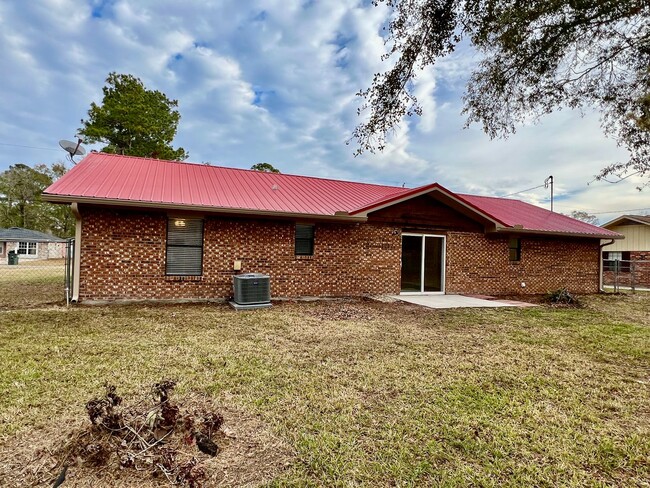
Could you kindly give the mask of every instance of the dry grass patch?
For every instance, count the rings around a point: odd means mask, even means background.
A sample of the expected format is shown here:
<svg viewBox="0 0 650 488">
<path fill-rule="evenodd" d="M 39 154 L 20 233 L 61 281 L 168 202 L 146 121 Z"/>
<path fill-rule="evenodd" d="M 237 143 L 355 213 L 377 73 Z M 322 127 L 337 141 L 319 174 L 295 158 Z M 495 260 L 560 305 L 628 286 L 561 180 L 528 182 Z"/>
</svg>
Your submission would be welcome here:
<svg viewBox="0 0 650 488">
<path fill-rule="evenodd" d="M 39 429 L 25 430 L 0 447 L 0 486 L 51 486 L 61 475 L 66 479 L 62 486 L 79 487 L 109 486 L 114 487 L 149 487 L 165 485 L 194 486 L 257 486 L 274 478 L 291 464 L 293 454 L 287 444 L 273 435 L 260 419 L 238 408 L 220 405 L 207 396 L 192 394 L 168 402 L 173 407 L 178 407 L 178 425 L 162 422 L 150 430 L 151 402 L 145 395 L 127 405 L 115 408 L 124 416 L 119 425 L 107 427 L 103 424 L 76 417 L 53 419 Z M 218 451 L 215 456 L 196 446 L 208 438 Z M 219 420 L 219 425 L 209 432 L 201 425 L 215 417 Z M 201 433 L 192 434 L 192 429 L 201 428 Z"/>
<path fill-rule="evenodd" d="M 20 309 L 36 307 L 53 304 L 61 304 L 64 300 L 64 259 L 54 260 L 28 261 L 22 262 L 18 265 L 0 265 L 0 310 L 7 309 Z"/>
<path fill-rule="evenodd" d="M 229 405 L 259 420 L 296 453 L 289 469 L 276 475 L 270 486 L 397 486 L 591 486 L 595 485 L 642 486 L 650 476 L 650 328 L 646 319 L 650 296 L 635 298 L 612 296 L 584 298 L 585 308 L 431 310 L 408 304 L 361 301 L 286 303 L 251 313 L 237 313 L 224 306 L 134 306 L 15 311 L 0 313 L 0 414 L 0 443 L 3 449 L 48 424 L 51 418 L 79 418 L 79 408 L 107 379 L 122 386 L 125 396 L 166 376 L 179 380 L 179 396 L 203 393 L 220 405 Z M 618 307 L 627 308 L 625 314 L 614 314 Z"/>
</svg>

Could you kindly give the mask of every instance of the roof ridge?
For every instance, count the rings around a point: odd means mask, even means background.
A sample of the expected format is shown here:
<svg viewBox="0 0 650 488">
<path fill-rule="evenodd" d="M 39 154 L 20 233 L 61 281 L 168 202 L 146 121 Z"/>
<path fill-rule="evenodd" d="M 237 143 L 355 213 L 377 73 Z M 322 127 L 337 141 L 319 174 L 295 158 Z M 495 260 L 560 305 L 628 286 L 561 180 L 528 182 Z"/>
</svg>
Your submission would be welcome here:
<svg viewBox="0 0 650 488">
<path fill-rule="evenodd" d="M 511 198 L 503 196 L 499 197 L 500 196 L 495 196 L 481 195 L 465 193 L 456 193 L 455 191 L 456 195 L 465 196 L 484 198 L 487 198 L 497 200 L 514 201 L 518 202 L 527 203 L 530 205 L 534 205 L 519 199 L 515 198 Z"/>
<path fill-rule="evenodd" d="M 100 152 L 90 154 L 94 154 L 113 157 L 130 158 L 167 163 L 183 164 L 187 164 L 195 166 L 200 166 L 208 168 L 223 169 L 227 170 L 269 175 L 284 176 L 303 179 L 314 179 L 323 181 L 327 181 L 347 183 L 394 189 L 397 190 L 408 190 L 409 188 L 395 186 L 341 179 L 329 178 L 317 176 L 311 176 L 286 173 L 278 173 L 264 172 L 251 169 L 237 168 L 227 166 L 199 163 L 189 161 L 167 160 L 149 157 L 133 156 Z"/>
<path fill-rule="evenodd" d="M 463 194 L 457 193 L 457 195 L 468 196 L 474 198 L 487 198 L 495 200 L 514 202 L 534 207 L 538 210 L 541 210 L 551 214 L 569 218 L 575 220 L 570 216 L 541 207 L 536 204 L 528 202 L 527 201 L 515 198 L 500 197 L 492 196 L 477 195 L 467 194 Z"/>
</svg>

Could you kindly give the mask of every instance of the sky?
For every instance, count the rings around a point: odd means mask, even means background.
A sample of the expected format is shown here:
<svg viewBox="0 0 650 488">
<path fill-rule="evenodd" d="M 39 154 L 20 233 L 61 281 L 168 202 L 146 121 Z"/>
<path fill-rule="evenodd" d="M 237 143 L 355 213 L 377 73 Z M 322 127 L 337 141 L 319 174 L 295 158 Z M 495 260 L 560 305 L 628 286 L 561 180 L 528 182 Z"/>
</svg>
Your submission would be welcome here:
<svg viewBox="0 0 650 488">
<path fill-rule="evenodd" d="M 356 114 L 362 100 L 354 94 L 370 85 L 374 73 L 384 72 L 391 62 L 381 60 L 386 49 L 382 29 L 391 11 L 354 0 L 213 0 L 3 0 L 0 4 L 0 172 L 17 163 L 32 164 L 65 161 L 65 152 L 57 146 L 60 139 L 73 140 L 92 102 L 101 103 L 103 86 L 109 72 L 131 74 L 141 79 L 147 88 L 159 90 L 178 102 L 181 118 L 174 147 L 182 146 L 190 154 L 187 161 L 242 168 L 264 161 L 287 173 L 410 187 L 437 182 L 455 192 L 492 196 L 509 195 L 549 209 L 549 188 L 518 192 L 542 185 L 549 175 L 554 175 L 554 210 L 565 213 L 578 210 L 596 214 L 602 224 L 622 213 L 650 213 L 650 189 L 638 192 L 639 178 L 631 178 L 617 184 L 591 181 L 603 166 L 626 159 L 626 152 L 602 134 L 597 113 L 564 110 L 546 117 L 539 123 L 522 127 L 507 140 L 490 140 L 477 125 L 464 130 L 462 98 L 468 76 L 479 57 L 467 45 L 432 68 L 419 72 L 413 88 L 424 110 L 423 116 L 402 120 L 383 152 L 354 157 L 355 141 L 349 138 L 361 118 Z"/>
</svg>

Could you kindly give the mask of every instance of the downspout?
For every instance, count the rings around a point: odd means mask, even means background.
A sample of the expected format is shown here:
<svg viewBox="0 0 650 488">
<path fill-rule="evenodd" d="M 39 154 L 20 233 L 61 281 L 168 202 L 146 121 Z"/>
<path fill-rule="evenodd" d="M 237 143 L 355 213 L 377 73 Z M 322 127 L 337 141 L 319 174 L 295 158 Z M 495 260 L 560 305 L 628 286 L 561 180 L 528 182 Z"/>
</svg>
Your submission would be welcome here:
<svg viewBox="0 0 650 488">
<path fill-rule="evenodd" d="M 603 261 L 602 256 L 603 248 L 612 244 L 615 242 L 615 239 L 611 239 L 610 241 L 599 245 L 599 292 L 604 292 L 603 279 Z"/>
<path fill-rule="evenodd" d="M 75 217 L 75 240 L 74 251 L 73 274 L 72 294 L 71 301 L 76 303 L 79 299 L 80 281 L 80 267 L 81 249 L 82 227 L 82 220 L 77 203 L 73 202 L 71 205 L 72 212 Z"/>
</svg>

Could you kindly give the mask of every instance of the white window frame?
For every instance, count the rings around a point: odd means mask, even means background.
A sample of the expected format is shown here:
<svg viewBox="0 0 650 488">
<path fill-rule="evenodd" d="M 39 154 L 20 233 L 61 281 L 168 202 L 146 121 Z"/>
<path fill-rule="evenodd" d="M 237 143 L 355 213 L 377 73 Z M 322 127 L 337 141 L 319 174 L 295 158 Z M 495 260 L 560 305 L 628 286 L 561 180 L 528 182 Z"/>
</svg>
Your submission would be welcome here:
<svg viewBox="0 0 650 488">
<path fill-rule="evenodd" d="M 620 261 L 623 259 L 623 255 L 622 251 L 607 251 L 607 260 L 612 261 Z"/>
<path fill-rule="evenodd" d="M 420 292 L 400 292 L 400 295 L 414 295 L 418 296 L 433 295 L 444 295 L 446 292 L 446 235 L 411 233 L 402 233 L 402 236 L 410 236 L 421 237 L 422 245 L 422 254 L 420 270 L 421 275 L 420 280 Z M 426 249 L 426 237 L 442 238 L 441 269 L 441 291 L 432 292 L 430 291 L 424 291 L 425 273 L 424 261 Z"/>
<path fill-rule="evenodd" d="M 27 256 L 37 256 L 37 242 L 19 241 L 18 246 L 16 251 L 18 255 Z"/>
</svg>

